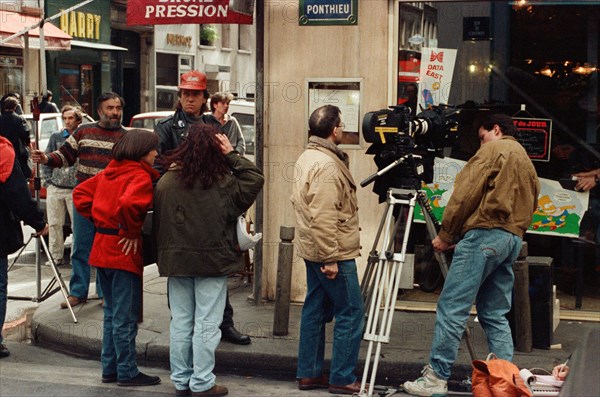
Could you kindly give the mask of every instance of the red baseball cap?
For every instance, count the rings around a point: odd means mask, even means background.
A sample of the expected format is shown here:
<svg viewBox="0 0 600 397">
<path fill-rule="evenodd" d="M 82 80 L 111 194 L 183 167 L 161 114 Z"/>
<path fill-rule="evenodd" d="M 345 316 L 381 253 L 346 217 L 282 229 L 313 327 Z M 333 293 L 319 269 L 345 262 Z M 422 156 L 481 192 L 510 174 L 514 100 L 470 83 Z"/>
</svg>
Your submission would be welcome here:
<svg viewBox="0 0 600 397">
<path fill-rule="evenodd" d="M 195 70 L 182 74 L 180 79 L 180 83 L 178 87 L 179 89 L 198 90 L 205 90 L 207 87 L 207 79 L 205 74 Z"/>
</svg>

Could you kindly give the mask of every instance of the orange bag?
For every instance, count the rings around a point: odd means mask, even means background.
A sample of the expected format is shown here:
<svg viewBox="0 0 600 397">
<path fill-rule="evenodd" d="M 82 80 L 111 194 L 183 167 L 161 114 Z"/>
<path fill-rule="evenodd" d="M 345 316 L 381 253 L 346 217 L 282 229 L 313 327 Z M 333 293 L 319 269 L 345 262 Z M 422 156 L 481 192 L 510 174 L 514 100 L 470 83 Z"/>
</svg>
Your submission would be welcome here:
<svg viewBox="0 0 600 397">
<path fill-rule="evenodd" d="M 475 397 L 532 397 L 532 393 L 523 381 L 519 374 L 519 370 L 517 366 L 507 360 L 499 359 L 491 352 L 485 361 L 481 360 L 476 360 L 472 362 L 473 369 L 472 378 L 472 392 Z"/>
</svg>

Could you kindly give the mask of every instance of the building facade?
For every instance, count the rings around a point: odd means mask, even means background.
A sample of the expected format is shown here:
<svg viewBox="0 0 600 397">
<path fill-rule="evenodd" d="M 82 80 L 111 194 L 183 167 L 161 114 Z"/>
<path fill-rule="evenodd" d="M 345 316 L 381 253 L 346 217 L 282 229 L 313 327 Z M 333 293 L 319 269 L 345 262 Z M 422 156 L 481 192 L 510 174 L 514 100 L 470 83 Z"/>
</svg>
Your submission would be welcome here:
<svg viewBox="0 0 600 397">
<path fill-rule="evenodd" d="M 266 179 L 264 194 L 264 239 L 262 293 L 264 299 L 275 299 L 279 226 L 294 226 L 294 215 L 289 199 L 296 173 L 294 162 L 307 144 L 308 115 L 318 105 L 329 103 L 341 106 L 347 135 L 343 149 L 350 155 L 350 168 L 357 182 L 378 171 L 372 156 L 365 153 L 371 144 L 363 137 L 362 118 L 365 113 L 408 101 L 406 89 L 410 83 L 418 83 L 421 96 L 426 87 L 437 101 L 464 109 L 459 140 L 443 150 L 465 160 L 480 147 L 474 125 L 482 112 L 497 111 L 530 118 L 552 119 L 553 127 L 545 143 L 549 159 L 533 161 L 541 177 L 557 180 L 571 173 L 600 167 L 599 144 L 598 74 L 600 6 L 596 2 L 492 1 L 418 1 L 378 0 L 358 2 L 347 1 L 348 7 L 356 7 L 350 17 L 325 11 L 323 15 L 307 15 L 303 2 L 291 0 L 265 4 L 264 13 L 264 168 Z M 530 255 L 553 256 L 556 285 L 573 275 L 571 238 L 552 234 L 544 235 L 528 233 L 526 239 L 530 244 Z M 364 270 L 383 209 L 370 186 L 358 189 L 362 245 L 359 269 Z M 440 52 L 456 54 L 448 84 L 427 87 L 419 79 L 420 64 L 429 60 L 429 55 L 441 58 Z M 292 300 L 303 300 L 305 287 L 304 262 L 296 256 L 293 266 Z M 583 269 L 586 278 L 597 280 L 600 256 Z M 564 149 L 571 150 L 574 156 L 561 156 Z"/>
</svg>

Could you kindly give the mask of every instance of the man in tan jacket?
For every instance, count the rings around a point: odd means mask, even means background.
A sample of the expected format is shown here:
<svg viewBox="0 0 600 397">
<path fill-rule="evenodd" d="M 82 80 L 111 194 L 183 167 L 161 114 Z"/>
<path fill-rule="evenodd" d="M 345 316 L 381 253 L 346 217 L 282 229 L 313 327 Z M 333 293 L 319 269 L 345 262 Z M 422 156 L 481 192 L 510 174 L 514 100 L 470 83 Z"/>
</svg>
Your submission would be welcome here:
<svg viewBox="0 0 600 397">
<path fill-rule="evenodd" d="M 513 342 L 506 314 L 510 311 L 514 278 L 512 266 L 521 249 L 523 235 L 530 225 L 536 207 L 540 187 L 536 172 L 525 150 L 514 137 L 517 131 L 510 116 L 495 114 L 482 122 L 479 131 L 481 147 L 456 177 L 453 193 L 445 209 L 441 230 L 432 243 L 435 250 L 441 252 L 452 248 L 457 241 L 451 265 L 436 310 L 437 316 L 429 362 L 422 371 L 423 376 L 412 382 L 404 382 L 404 391 L 416 396 L 445 396 L 447 392 L 447 383 L 473 302 L 475 302 L 479 321 L 485 332 L 489 349 L 499 358 L 511 361 L 513 356 Z"/>
<path fill-rule="evenodd" d="M 360 393 L 360 384 L 353 372 L 357 363 L 364 322 L 364 308 L 359 286 L 355 259 L 359 254 L 359 234 L 356 192 L 356 185 L 348 168 L 348 156 L 336 146 L 342 141 L 343 126 L 340 109 L 329 104 L 314 110 L 309 120 L 309 143 L 306 150 L 296 162 L 296 169 L 300 170 L 300 175 L 293 188 L 292 201 L 295 213 L 298 255 L 305 260 L 307 275 L 307 292 L 302 312 L 297 374 L 300 391 L 327 387 L 331 393 L 342 394 Z M 333 349 L 329 377 L 322 373 L 325 342 L 325 324 L 335 318 Z"/>
</svg>

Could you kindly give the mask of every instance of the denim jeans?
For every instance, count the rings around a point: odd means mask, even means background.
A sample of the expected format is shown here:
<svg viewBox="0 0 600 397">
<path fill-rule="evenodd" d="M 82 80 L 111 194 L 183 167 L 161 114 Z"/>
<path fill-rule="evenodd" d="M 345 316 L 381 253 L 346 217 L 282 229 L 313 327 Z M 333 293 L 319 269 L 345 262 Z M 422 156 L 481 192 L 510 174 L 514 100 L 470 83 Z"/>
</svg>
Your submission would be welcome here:
<svg viewBox="0 0 600 397">
<path fill-rule="evenodd" d="M 0 255 L 0 343 L 3 343 L 2 330 L 5 320 L 7 305 L 7 293 L 8 271 L 8 259 L 6 255 Z"/>
<path fill-rule="evenodd" d="M 338 261 L 338 273 L 335 279 L 329 280 L 321 271 L 322 263 L 305 260 L 307 275 L 307 292 L 302 311 L 298 359 L 297 378 L 315 378 L 321 376 L 324 358 L 325 344 L 325 325 L 335 317 L 331 365 L 329 383 L 335 385 L 347 385 L 357 381 L 354 372 L 357 363 L 364 325 L 364 307 L 359 285 L 355 260 Z"/>
<path fill-rule="evenodd" d="M 131 379 L 139 374 L 136 359 L 136 338 L 138 330 L 137 322 L 141 307 L 141 279 L 137 274 L 118 269 L 96 268 L 100 284 L 105 293 L 104 298 L 104 312 L 103 337 L 101 359 L 103 375 L 117 374 L 118 381 Z"/>
<path fill-rule="evenodd" d="M 70 294 L 81 299 L 87 299 L 88 295 L 90 279 L 91 268 L 88 261 L 95 235 L 95 229 L 94 225 L 91 221 L 84 217 L 74 208 L 73 211 L 73 240 L 71 260 L 72 270 L 69 286 Z M 98 281 L 99 278 L 97 273 L 96 280 L 96 288 L 99 297 L 102 298 L 102 290 Z"/>
<path fill-rule="evenodd" d="M 170 332 L 170 355 L 171 379 L 177 390 L 190 389 L 194 392 L 201 392 L 211 389 L 215 384 L 216 377 L 213 372 L 215 361 L 215 351 L 220 342 L 221 332 L 219 327 L 223 318 L 227 289 L 227 277 L 168 277 L 168 296 L 171 313 Z"/>
<path fill-rule="evenodd" d="M 494 353 L 499 358 L 511 361 L 513 354 L 513 344 L 511 332 L 506 315 L 511 309 L 514 276 L 512 268 L 514 262 L 517 258 L 522 244 L 521 238 L 501 229 L 472 229 L 466 233 L 464 237 L 456 246 L 452 262 L 441 294 L 438 301 L 433 343 L 430 355 L 430 363 L 436 374 L 443 379 L 449 379 L 472 304 L 476 303 L 478 319 L 486 334 L 489 351 Z"/>
</svg>

